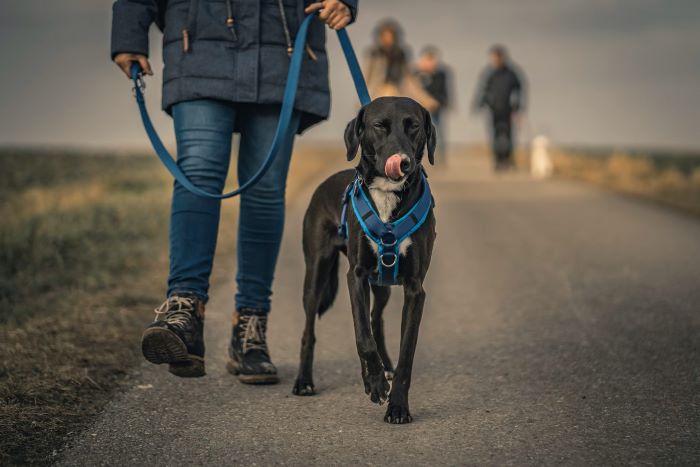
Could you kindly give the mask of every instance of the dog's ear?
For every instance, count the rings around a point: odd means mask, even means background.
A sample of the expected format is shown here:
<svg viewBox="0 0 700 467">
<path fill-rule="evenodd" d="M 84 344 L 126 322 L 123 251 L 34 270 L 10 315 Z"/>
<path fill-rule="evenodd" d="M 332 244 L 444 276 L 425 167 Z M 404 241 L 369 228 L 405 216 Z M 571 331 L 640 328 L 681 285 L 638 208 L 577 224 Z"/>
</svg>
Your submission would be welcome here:
<svg viewBox="0 0 700 467">
<path fill-rule="evenodd" d="M 363 125 L 364 107 L 359 112 L 356 118 L 355 118 L 348 123 L 345 130 L 344 136 L 347 152 L 347 160 L 350 161 L 354 159 L 360 146 L 360 140 L 363 129 Z"/>
<path fill-rule="evenodd" d="M 428 160 L 431 165 L 434 165 L 434 156 L 437 142 L 436 129 L 432 122 L 430 114 L 426 109 L 423 109 L 424 115 L 424 129 L 426 136 L 426 143 L 428 155 Z"/>
</svg>

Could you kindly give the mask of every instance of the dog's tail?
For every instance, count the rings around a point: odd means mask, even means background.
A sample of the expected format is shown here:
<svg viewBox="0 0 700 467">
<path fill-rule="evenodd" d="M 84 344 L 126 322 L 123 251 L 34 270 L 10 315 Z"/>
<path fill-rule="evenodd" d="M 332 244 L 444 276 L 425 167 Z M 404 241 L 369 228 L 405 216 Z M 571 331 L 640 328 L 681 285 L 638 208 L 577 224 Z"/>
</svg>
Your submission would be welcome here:
<svg viewBox="0 0 700 467">
<path fill-rule="evenodd" d="M 332 305 L 337 294 L 339 281 L 338 275 L 339 263 L 339 252 L 335 251 L 332 256 L 328 275 L 328 279 L 326 287 L 321 288 L 319 300 L 318 317 L 322 316 Z"/>
</svg>

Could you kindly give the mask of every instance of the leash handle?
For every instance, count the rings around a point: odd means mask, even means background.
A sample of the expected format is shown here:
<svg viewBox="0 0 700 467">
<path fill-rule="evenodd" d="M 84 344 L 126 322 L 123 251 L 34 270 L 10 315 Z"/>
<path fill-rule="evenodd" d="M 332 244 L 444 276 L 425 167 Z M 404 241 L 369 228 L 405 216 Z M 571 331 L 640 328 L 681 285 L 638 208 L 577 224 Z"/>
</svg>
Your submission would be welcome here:
<svg viewBox="0 0 700 467">
<path fill-rule="evenodd" d="M 278 123 L 271 146 L 263 163 L 258 170 L 251 178 L 234 190 L 223 194 L 213 193 L 203 190 L 192 183 L 182 171 L 166 148 L 153 125 L 147 110 L 143 93 L 145 86 L 142 78 L 140 65 L 136 62 L 132 62 L 130 73 L 134 85 L 133 90 L 143 124 L 148 137 L 157 155 L 165 167 L 178 182 L 189 191 L 200 196 L 216 199 L 224 199 L 236 196 L 250 188 L 263 177 L 274 161 L 289 131 L 301 69 L 303 55 L 310 22 L 317 12 L 313 12 L 305 17 L 298 30 L 290 63 Z M 336 32 L 340 43 L 361 103 L 363 107 L 371 101 L 364 78 L 346 30 L 342 29 Z"/>
</svg>

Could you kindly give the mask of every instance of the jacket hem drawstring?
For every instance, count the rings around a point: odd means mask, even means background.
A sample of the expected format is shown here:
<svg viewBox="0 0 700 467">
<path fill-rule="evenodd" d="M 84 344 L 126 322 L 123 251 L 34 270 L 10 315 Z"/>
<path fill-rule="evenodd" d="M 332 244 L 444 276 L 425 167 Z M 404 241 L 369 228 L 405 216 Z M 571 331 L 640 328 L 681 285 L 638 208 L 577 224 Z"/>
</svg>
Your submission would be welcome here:
<svg viewBox="0 0 700 467">
<path fill-rule="evenodd" d="M 227 0 L 226 2 L 227 10 L 227 14 L 226 25 L 230 31 L 233 37 L 233 40 L 236 41 L 238 40 L 237 35 L 235 31 L 233 13 L 232 0 Z"/>
<path fill-rule="evenodd" d="M 290 58 L 294 50 L 290 31 L 288 25 L 286 14 L 284 7 L 283 0 L 278 0 L 277 2 L 279 7 L 281 20 L 284 31 L 285 38 L 287 45 L 287 53 Z M 305 50 L 310 59 L 317 62 L 318 58 L 317 56 L 313 51 L 307 41 L 305 45 Z"/>
<path fill-rule="evenodd" d="M 183 52 L 187 54 L 190 50 L 191 42 L 195 33 L 196 17 L 198 9 L 198 0 L 191 0 L 189 6 L 187 18 L 187 24 L 186 28 L 182 30 Z"/>
<path fill-rule="evenodd" d="M 278 0 L 277 2 L 280 12 L 280 16 L 282 24 L 287 45 L 287 53 L 290 58 L 293 52 L 293 47 L 291 38 L 291 34 L 287 22 L 286 13 L 284 9 L 283 0 Z"/>
</svg>

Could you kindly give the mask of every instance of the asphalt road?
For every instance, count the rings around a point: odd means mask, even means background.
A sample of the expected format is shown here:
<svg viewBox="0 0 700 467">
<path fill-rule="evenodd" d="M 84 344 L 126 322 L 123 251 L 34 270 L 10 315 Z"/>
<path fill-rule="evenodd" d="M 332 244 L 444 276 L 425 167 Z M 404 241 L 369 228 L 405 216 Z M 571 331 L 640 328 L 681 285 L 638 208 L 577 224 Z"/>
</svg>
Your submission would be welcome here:
<svg viewBox="0 0 700 467">
<path fill-rule="evenodd" d="M 385 407 L 374 406 L 363 392 L 346 287 L 342 285 L 337 303 L 318 324 L 315 378 L 318 396 L 303 399 L 291 395 L 303 322 L 301 291 L 303 275 L 300 220 L 311 191 L 292 201 L 277 276 L 269 336 L 273 358 L 281 371 L 281 385 L 258 388 L 242 385 L 224 370 L 233 288 L 233 280 L 215 290 L 206 314 L 207 376 L 197 380 L 176 379 L 162 367 L 143 365 L 134 377 L 133 388 L 112 403 L 94 426 L 77 437 L 62 459 L 64 465 L 330 465 L 456 465 L 497 465 L 700 464 L 700 221 L 652 204 L 567 181 L 535 182 L 522 175 L 490 176 L 484 160 L 461 160 L 430 176 L 437 203 L 438 240 L 426 286 L 428 296 L 417 351 L 411 395 L 412 425 L 394 426 L 382 422 Z M 397 355 L 401 299 L 398 288 L 386 314 L 390 353 Z"/>
</svg>

